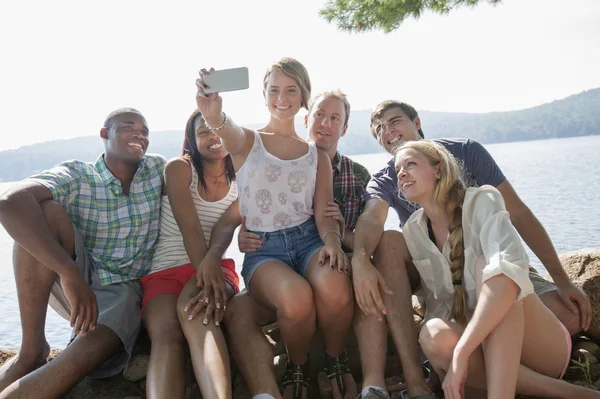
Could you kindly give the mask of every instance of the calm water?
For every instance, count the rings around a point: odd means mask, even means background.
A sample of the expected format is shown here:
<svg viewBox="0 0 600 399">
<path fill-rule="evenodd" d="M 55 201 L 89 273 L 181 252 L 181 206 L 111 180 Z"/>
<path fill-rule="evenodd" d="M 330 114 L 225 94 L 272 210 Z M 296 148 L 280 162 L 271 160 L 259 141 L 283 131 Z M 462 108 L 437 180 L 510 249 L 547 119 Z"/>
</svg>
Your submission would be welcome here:
<svg viewBox="0 0 600 399">
<path fill-rule="evenodd" d="M 600 136 L 490 145 L 486 147 L 494 157 L 520 196 L 542 222 L 559 253 L 587 247 L 600 248 L 600 161 Z M 12 240 L 0 225 L 0 320 L 0 347 L 19 347 L 21 334 L 12 264 Z M 64 348 L 68 341 L 70 329 L 67 323 L 49 308 L 46 327 L 47 338 L 52 347 Z M 388 154 L 372 154 L 353 157 L 372 172 L 378 171 L 389 158 Z M 236 259 L 236 264 L 241 265 L 241 258 L 235 242 L 227 255 Z M 387 224 L 387 228 L 397 228 L 398 224 L 396 214 L 391 211 Z M 543 268 L 530 251 L 533 265 L 539 269 Z M 0 183 L 0 193 L 9 188 L 12 183 Z"/>
</svg>

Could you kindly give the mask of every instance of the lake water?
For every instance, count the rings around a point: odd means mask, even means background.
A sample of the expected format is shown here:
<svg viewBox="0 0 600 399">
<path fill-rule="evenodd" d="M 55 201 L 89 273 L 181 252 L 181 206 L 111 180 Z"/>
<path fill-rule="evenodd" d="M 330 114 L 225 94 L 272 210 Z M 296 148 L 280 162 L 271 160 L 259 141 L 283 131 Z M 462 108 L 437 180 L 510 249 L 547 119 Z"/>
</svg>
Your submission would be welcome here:
<svg viewBox="0 0 600 399">
<path fill-rule="evenodd" d="M 559 253 L 587 247 L 600 248 L 600 136 L 498 144 L 486 146 L 520 196 L 542 222 Z M 19 347 L 21 339 L 21 333 L 17 299 L 12 266 L 12 240 L 0 225 L 0 321 L 0 347 Z M 53 310 L 49 309 L 46 326 L 47 339 L 53 348 L 65 348 L 70 334 L 68 322 L 59 317 Z M 373 172 L 379 170 L 390 157 L 386 154 L 371 154 L 352 157 Z M 386 228 L 398 228 L 398 221 L 395 212 L 390 212 Z M 238 243 L 234 243 L 227 255 L 236 259 L 236 264 L 241 265 L 241 256 L 235 249 Z M 533 266 L 540 270 L 544 268 L 529 250 Z M 0 194 L 9 188 L 12 183 L 0 183 Z"/>
</svg>

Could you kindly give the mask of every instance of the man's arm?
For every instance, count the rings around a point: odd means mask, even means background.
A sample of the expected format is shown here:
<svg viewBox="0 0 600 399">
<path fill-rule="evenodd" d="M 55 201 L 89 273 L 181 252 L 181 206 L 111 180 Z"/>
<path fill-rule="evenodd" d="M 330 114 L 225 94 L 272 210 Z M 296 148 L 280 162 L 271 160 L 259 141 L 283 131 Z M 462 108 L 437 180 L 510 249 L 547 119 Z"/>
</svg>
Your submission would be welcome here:
<svg viewBox="0 0 600 399">
<path fill-rule="evenodd" d="M 592 314 L 589 297 L 582 291 L 571 283 L 561 264 L 555 249 L 545 229 L 533 213 L 519 197 L 507 179 L 496 187 L 503 197 L 513 225 L 525 242 L 546 268 L 557 286 L 561 299 L 572 312 L 577 313 L 578 309 L 571 301 L 575 301 L 581 313 L 581 328 L 585 330 L 590 326 Z"/>
<path fill-rule="evenodd" d="M 41 207 L 41 202 L 52 199 L 52 193 L 48 188 L 39 183 L 25 180 L 19 183 L 0 197 L 0 222 L 11 237 L 22 247 L 47 267 L 55 272 L 62 278 L 69 277 L 79 273 L 75 262 L 53 236 L 50 231 Z"/>
<path fill-rule="evenodd" d="M 354 250 L 352 258 L 352 274 L 356 300 L 358 305 L 365 314 L 375 316 L 378 320 L 382 320 L 387 311 L 386 310 L 379 289 L 379 285 L 388 294 L 392 294 L 380 273 L 371 262 L 371 258 L 382 236 L 389 206 L 387 202 L 381 199 L 372 198 L 366 202 L 365 207 L 358 220 L 354 235 Z"/>
<path fill-rule="evenodd" d="M 388 203 L 384 200 L 376 198 L 372 198 L 365 203 L 364 209 L 359 217 L 354 234 L 354 251 L 352 261 L 354 265 L 355 259 L 358 262 L 365 259 L 369 260 L 376 248 L 383 233 L 389 207 Z"/>
<path fill-rule="evenodd" d="M 51 232 L 40 204 L 44 201 L 53 198 L 52 191 L 40 183 L 26 180 L 18 184 L 0 197 L 0 222 L 11 237 L 23 248 L 60 277 L 63 290 L 71 308 L 71 316 L 70 325 L 75 328 L 75 335 L 80 333 L 85 336 L 88 330 L 94 330 L 97 322 L 98 310 L 96 297 L 82 276 L 74 260 L 53 236 Z"/>
</svg>

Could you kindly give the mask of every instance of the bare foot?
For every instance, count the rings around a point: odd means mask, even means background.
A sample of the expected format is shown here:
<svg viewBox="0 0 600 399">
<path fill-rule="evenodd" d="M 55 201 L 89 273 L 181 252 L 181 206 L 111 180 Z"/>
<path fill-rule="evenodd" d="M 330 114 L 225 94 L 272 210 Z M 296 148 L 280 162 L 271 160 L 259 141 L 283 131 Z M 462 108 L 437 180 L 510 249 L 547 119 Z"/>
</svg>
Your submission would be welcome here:
<svg viewBox="0 0 600 399">
<path fill-rule="evenodd" d="M 342 396 L 341 392 L 335 379 L 333 378 L 329 380 L 332 388 L 333 398 L 336 399 L 355 399 L 358 395 L 357 386 L 352 374 L 347 373 L 343 375 L 343 379 L 346 390 L 345 396 Z"/>
<path fill-rule="evenodd" d="M 15 381 L 44 365 L 50 352 L 50 348 L 49 343 L 45 342 L 44 348 L 38 356 L 32 356 L 28 358 L 22 356 L 20 352 L 15 356 L 6 361 L 0 368 L 0 392 L 1 392 Z"/>
</svg>

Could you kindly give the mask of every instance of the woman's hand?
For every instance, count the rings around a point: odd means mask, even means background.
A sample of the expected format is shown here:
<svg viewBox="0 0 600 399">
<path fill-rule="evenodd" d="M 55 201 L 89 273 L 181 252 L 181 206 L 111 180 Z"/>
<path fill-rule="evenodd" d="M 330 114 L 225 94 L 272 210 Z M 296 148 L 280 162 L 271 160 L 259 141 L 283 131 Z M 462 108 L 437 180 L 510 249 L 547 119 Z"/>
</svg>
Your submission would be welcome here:
<svg viewBox="0 0 600 399">
<path fill-rule="evenodd" d="M 212 315 L 215 325 L 218 326 L 219 324 L 219 320 L 214 313 L 215 308 L 213 303 L 207 303 L 204 298 L 205 298 L 205 294 L 202 289 L 200 292 L 187 302 L 183 310 L 189 313 L 188 320 L 194 320 L 198 314 L 204 310 L 204 315 L 203 324 L 207 325 Z"/>
<path fill-rule="evenodd" d="M 460 354 L 455 351 L 448 371 L 442 384 L 443 391 L 446 399 L 460 399 L 464 398 L 464 388 L 468 373 L 468 357 Z"/>
<path fill-rule="evenodd" d="M 208 252 L 198 267 L 196 275 L 197 281 L 197 286 L 201 289 L 203 294 L 202 301 L 207 308 L 205 320 L 205 324 L 209 316 L 214 312 L 214 318 L 216 326 L 222 320 L 228 301 L 228 295 L 223 272 L 221 266 L 221 259 L 209 256 Z"/>
<path fill-rule="evenodd" d="M 212 67 L 209 72 L 205 69 L 201 69 L 199 73 L 199 77 L 196 81 L 197 91 L 196 100 L 198 108 L 202 114 L 203 117 L 208 126 L 214 128 L 221 126 L 224 121 L 224 116 L 222 112 L 222 98 L 216 93 L 206 94 L 204 90 L 210 87 L 204 82 L 204 77 L 214 70 Z"/>
<path fill-rule="evenodd" d="M 322 266 L 326 265 L 329 259 L 329 265 L 331 269 L 337 268 L 339 272 L 348 274 L 349 270 L 349 262 L 346 255 L 342 249 L 340 239 L 338 235 L 332 232 L 323 237 L 325 245 L 320 251 L 319 256 L 319 265 Z"/>
</svg>

